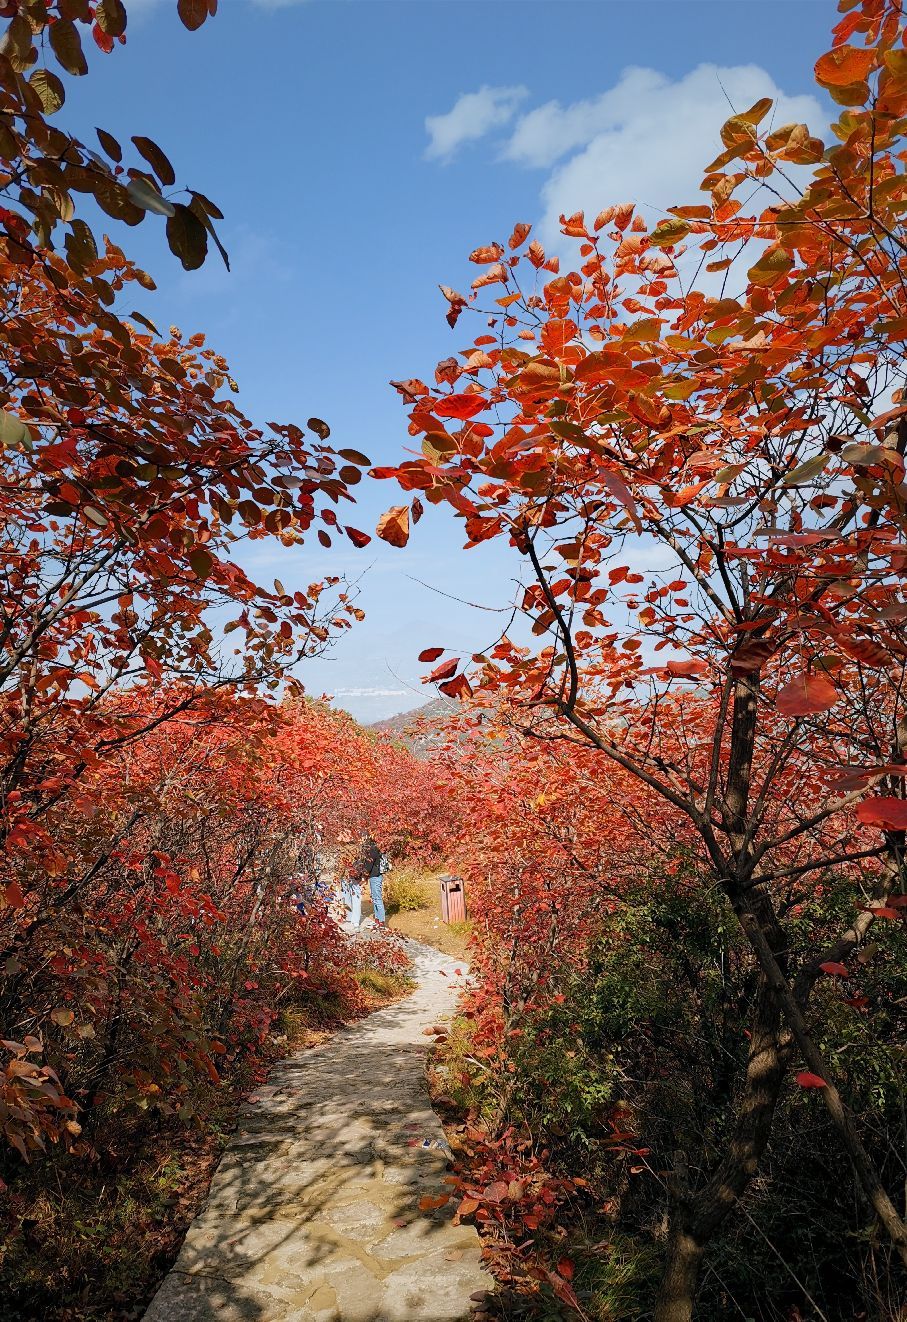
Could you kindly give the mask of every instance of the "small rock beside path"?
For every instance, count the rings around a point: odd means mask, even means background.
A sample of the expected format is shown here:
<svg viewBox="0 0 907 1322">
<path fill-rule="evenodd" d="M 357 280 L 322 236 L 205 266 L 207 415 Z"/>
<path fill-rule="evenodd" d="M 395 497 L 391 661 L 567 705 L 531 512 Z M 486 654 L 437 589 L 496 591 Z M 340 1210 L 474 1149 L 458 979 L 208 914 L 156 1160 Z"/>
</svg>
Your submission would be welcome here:
<svg viewBox="0 0 907 1322">
<path fill-rule="evenodd" d="M 462 1322 L 475 1306 L 469 1296 L 492 1290 L 493 1281 L 480 1264 L 480 1243 L 474 1227 L 452 1225 L 453 1205 L 427 1213 L 419 1210 L 419 1199 L 449 1192 L 442 1126 L 431 1106 L 424 1075 L 429 1042 L 423 1030 L 452 1015 L 462 983 L 460 966 L 430 947 L 407 942 L 417 988 L 411 996 L 334 1035 L 329 1042 L 283 1060 L 243 1108 L 237 1130 L 214 1175 L 206 1205 L 190 1227 L 179 1257 L 145 1314 L 145 1322 Z"/>
</svg>

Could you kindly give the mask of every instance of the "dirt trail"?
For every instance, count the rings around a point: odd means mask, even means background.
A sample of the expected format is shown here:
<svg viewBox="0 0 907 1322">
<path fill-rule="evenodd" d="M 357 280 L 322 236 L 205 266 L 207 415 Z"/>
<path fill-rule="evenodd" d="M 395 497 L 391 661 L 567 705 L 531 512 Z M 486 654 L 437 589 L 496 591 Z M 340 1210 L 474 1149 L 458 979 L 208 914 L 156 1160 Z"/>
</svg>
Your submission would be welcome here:
<svg viewBox="0 0 907 1322">
<path fill-rule="evenodd" d="M 445 1192 L 446 1153 L 423 1142 L 443 1142 L 443 1130 L 431 1106 L 423 1076 L 428 1041 L 422 1030 L 452 1014 L 461 981 L 455 961 L 426 946 L 408 942 L 417 989 L 410 997 L 337 1034 L 327 1044 L 283 1060 L 241 1113 L 239 1128 L 215 1172 L 206 1206 L 192 1224 L 179 1257 L 145 1314 L 145 1322 L 392 1322 L 459 1322 L 470 1315 L 470 1294 L 492 1288 L 493 1282 L 481 1267 L 478 1235 L 472 1227 L 452 1225 L 450 1208 L 425 1214 L 417 1208 L 421 1197 Z"/>
</svg>

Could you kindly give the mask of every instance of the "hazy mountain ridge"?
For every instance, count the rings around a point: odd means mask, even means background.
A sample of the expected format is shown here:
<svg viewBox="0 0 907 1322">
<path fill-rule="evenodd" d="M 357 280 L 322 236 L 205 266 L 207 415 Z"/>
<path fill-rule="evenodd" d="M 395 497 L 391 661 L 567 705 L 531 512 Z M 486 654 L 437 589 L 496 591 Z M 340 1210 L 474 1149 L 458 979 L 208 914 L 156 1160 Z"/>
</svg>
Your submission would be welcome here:
<svg viewBox="0 0 907 1322">
<path fill-rule="evenodd" d="M 437 697 L 420 707 L 368 724 L 365 728 L 390 735 L 400 740 L 417 753 L 427 750 L 434 741 L 431 726 L 438 723 L 459 710 L 459 703 L 445 697 Z"/>
</svg>

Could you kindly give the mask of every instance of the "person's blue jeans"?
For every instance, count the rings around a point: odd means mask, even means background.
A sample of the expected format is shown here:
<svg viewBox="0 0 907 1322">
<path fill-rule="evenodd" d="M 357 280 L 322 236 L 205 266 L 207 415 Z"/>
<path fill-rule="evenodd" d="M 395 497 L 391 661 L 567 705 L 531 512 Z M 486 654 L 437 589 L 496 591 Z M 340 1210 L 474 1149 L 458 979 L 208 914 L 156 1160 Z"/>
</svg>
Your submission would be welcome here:
<svg viewBox="0 0 907 1322">
<path fill-rule="evenodd" d="M 377 923 L 384 924 L 386 920 L 385 906 L 383 900 L 383 885 L 384 879 L 382 875 L 369 877 L 369 887 L 371 899 L 373 907 L 374 918 Z"/>
<path fill-rule="evenodd" d="M 343 882 L 342 889 L 343 898 L 346 909 L 346 919 L 357 929 L 361 924 L 362 886 L 358 881 L 348 879 Z"/>
</svg>

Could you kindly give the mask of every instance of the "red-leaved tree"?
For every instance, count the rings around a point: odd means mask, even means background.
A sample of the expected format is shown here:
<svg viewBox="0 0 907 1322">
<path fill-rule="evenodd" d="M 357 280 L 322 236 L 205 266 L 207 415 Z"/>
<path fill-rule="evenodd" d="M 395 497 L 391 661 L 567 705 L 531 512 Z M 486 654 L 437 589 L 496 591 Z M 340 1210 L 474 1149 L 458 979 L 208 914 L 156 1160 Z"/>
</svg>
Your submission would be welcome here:
<svg viewBox="0 0 907 1322">
<path fill-rule="evenodd" d="M 905 1261 L 907 1228 L 868 1153 L 810 1023 L 810 995 L 827 966 L 847 966 L 872 928 L 903 915 L 905 811 L 904 454 L 907 439 L 901 354 L 907 323 L 900 214 L 907 201 L 901 125 L 907 98 L 907 59 L 900 5 L 890 0 L 845 3 L 832 48 L 816 62 L 816 79 L 844 108 L 826 145 L 800 124 L 764 131 L 768 100 L 734 115 L 721 130 L 725 151 L 705 169 L 703 203 L 676 207 L 652 229 L 630 203 L 561 219 L 578 258 L 565 272 L 519 224 L 509 239 L 476 249 L 470 259 L 483 268 L 468 299 L 445 288 L 452 324 L 478 297 L 496 296 L 470 349 L 437 365 L 434 383 L 398 381 L 423 453 L 379 474 L 435 504 L 447 503 L 465 523 L 468 542 L 503 539 L 526 570 L 519 604 L 538 643 L 513 632 L 462 674 L 453 658 L 431 673 L 446 693 L 463 697 L 477 684 L 520 705 L 522 726 L 538 739 L 571 737 L 601 754 L 601 775 L 618 766 L 688 819 L 710 873 L 750 943 L 761 988 L 749 1020 L 750 1052 L 722 1159 L 691 1177 L 680 1154 L 659 1320 L 688 1318 L 705 1245 L 759 1168 L 783 1082 L 793 1067 L 828 1107 L 864 1195 Z M 852 877 L 852 907 L 827 945 L 796 941 L 781 898 L 789 878 L 817 879 L 833 869 Z M 383 518 L 378 533 L 396 545 L 407 539 L 410 508 L 398 505 Z M 636 569 L 641 553 L 657 569 Z"/>
</svg>

